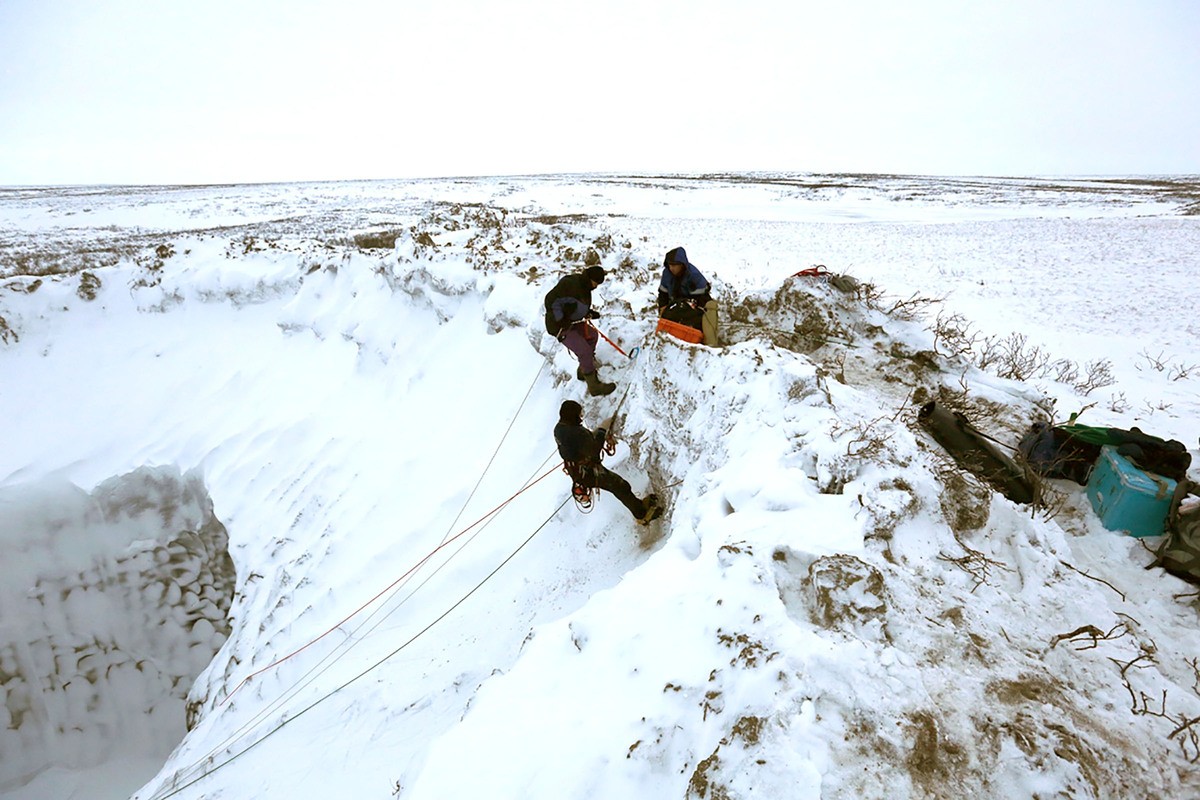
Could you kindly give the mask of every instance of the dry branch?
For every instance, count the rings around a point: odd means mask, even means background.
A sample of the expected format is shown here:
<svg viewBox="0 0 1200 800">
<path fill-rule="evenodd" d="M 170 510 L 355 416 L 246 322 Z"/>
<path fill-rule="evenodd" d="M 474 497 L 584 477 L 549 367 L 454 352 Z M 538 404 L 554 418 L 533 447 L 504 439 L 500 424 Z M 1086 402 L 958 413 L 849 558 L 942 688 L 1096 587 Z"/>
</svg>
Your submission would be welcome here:
<svg viewBox="0 0 1200 800">
<path fill-rule="evenodd" d="M 1051 640 L 1050 647 L 1054 648 L 1060 641 L 1069 640 L 1076 645 L 1076 650 L 1095 649 L 1100 641 L 1112 641 L 1121 638 L 1129 633 L 1128 627 L 1123 623 L 1118 623 L 1108 631 L 1104 632 L 1092 625 L 1085 625 L 1070 632 L 1054 636 Z M 1087 636 L 1089 641 L 1083 642 L 1077 641 L 1078 637 Z"/>
<path fill-rule="evenodd" d="M 965 544 L 956 533 L 955 539 L 966 554 L 959 557 L 952 557 L 939 553 L 939 559 L 956 565 L 971 575 L 975 579 L 975 584 L 971 590 L 972 594 L 981 585 L 987 582 L 990 572 L 993 568 L 1005 571 L 1012 571 L 1004 563 L 989 558 L 979 551 Z"/>
<path fill-rule="evenodd" d="M 1064 566 L 1085 577 L 1103 584 L 1110 588 L 1119 595 L 1123 601 L 1127 600 L 1126 595 L 1106 580 L 1098 578 L 1083 571 L 1060 559 L 1060 563 Z"/>
</svg>

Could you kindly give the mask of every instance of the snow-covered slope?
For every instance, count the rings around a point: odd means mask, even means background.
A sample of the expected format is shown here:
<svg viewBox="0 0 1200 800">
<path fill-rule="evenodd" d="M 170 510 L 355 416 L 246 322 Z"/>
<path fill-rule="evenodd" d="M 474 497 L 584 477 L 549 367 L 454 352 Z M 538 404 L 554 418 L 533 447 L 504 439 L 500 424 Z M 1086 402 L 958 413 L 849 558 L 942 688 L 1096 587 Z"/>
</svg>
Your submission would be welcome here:
<svg viewBox="0 0 1200 800">
<path fill-rule="evenodd" d="M 960 472 L 916 424 L 916 405 L 938 398 L 1008 443 L 1046 412 L 1182 439 L 1198 457 L 1194 279 L 1200 258 L 1194 182 L 1010 181 L 778 176 L 640 180 L 597 177 L 8 195 L 3 200 L 6 281 L 0 287 L 0 418 L 11 421 L 0 460 L 0 524 L 8 554 L 0 665 L 18 761 L 4 747 L 0 788 L 13 797 L 627 797 L 1181 797 L 1200 792 L 1197 739 L 1196 605 L 1186 584 L 1155 570 L 1139 541 L 1103 529 L 1075 484 L 1060 484 L 1053 508 L 1019 507 Z M 168 654 L 196 630 L 180 592 L 132 609 L 110 604 L 118 586 L 160 579 L 115 568 L 199 528 L 227 535 L 237 590 L 208 592 L 221 617 L 199 626 L 211 654 L 165 684 L 144 670 L 83 675 L 100 704 L 65 700 L 74 677 L 19 655 L 92 636 L 111 665 L 148 662 L 146 641 L 117 631 L 112 614 L 130 614 Z M 573 506 L 549 435 L 561 400 L 580 399 L 592 425 L 621 408 L 614 470 L 668 498 L 667 515 L 643 530 L 606 494 L 587 516 Z M 585 397 L 569 354 L 541 330 L 541 297 L 560 274 L 597 260 L 611 272 L 601 290 L 602 369 L 621 389 L 602 401 Z M 663 251 L 680 243 L 718 286 L 726 346 L 711 350 L 654 334 L 651 304 Z M 114 534 L 68 556 L 42 544 L 59 517 L 48 483 L 57 481 Z M 981 346 L 1017 331 L 1051 358 L 1016 380 L 977 368 Z M 31 576 L 59 588 L 88 573 L 99 613 L 53 614 L 28 605 Z M 856 277 L 857 290 L 790 274 L 816 262 Z M 150 469 L 172 491 L 113 493 Z M 113 775 L 116 758 L 163 762 L 159 773 Z M 129 712 L 147 697 L 161 719 L 140 727 Z M 64 264 L 65 274 L 27 275 L 29 265 Z M 1056 638 L 1090 624 L 1108 638 Z M 191 582 L 226 589 L 209 566 Z"/>
</svg>

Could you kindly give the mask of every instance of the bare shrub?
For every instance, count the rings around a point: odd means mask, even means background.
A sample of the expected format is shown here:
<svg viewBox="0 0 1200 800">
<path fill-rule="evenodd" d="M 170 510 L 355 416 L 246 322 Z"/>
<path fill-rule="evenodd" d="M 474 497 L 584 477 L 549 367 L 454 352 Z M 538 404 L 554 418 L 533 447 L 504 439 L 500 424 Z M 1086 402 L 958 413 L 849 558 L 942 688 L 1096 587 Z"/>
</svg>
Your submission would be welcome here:
<svg viewBox="0 0 1200 800">
<path fill-rule="evenodd" d="M 941 355 L 952 358 L 969 358 L 973 355 L 975 344 L 979 337 L 978 331 L 972 331 L 972 324 L 960 313 L 948 314 L 939 311 L 932 328 L 934 336 L 934 351 Z"/>
<path fill-rule="evenodd" d="M 997 361 L 997 373 L 999 377 L 1020 381 L 1024 381 L 1043 375 L 1049 363 L 1049 355 L 1036 345 L 1030 345 L 1025 334 L 1014 332 L 1000 341 L 1000 355 Z"/>
<path fill-rule="evenodd" d="M 1105 632 L 1092 625 L 1085 625 L 1070 632 L 1054 636 L 1049 643 L 1052 650 L 1060 641 L 1069 641 L 1074 645 L 1074 649 L 1079 650 L 1095 649 L 1100 641 L 1113 641 L 1121 638 L 1131 633 L 1126 623 L 1122 621 Z"/>
<path fill-rule="evenodd" d="M 974 583 L 971 590 L 972 594 L 980 586 L 988 582 L 993 570 L 1012 571 L 1009 567 L 1000 562 L 990 558 L 964 543 L 959 535 L 955 532 L 955 539 L 966 554 L 956 557 L 948 556 L 943 553 L 939 554 L 938 559 L 956 565 L 972 576 Z"/>
<path fill-rule="evenodd" d="M 1196 364 L 1189 365 L 1185 362 L 1168 363 L 1169 356 L 1165 356 L 1161 350 L 1158 355 L 1152 355 L 1148 350 L 1144 350 L 1139 354 L 1145 359 L 1146 367 L 1157 372 L 1167 372 L 1172 381 L 1186 378 L 1200 366 Z M 1140 371 L 1144 368 L 1140 363 L 1134 366 Z"/>
<path fill-rule="evenodd" d="M 1027 381 L 1039 378 L 1048 378 L 1072 387 L 1085 397 L 1096 389 L 1115 384 L 1111 360 L 1103 359 L 1089 362 L 1081 369 L 1079 364 L 1069 359 L 1061 358 L 1052 361 L 1049 354 L 1037 345 L 1030 344 L 1025 334 L 1014 332 L 1003 337 L 988 336 L 978 341 L 978 346 L 974 348 L 974 365 L 981 370 L 991 371 L 999 377 L 1019 381 Z M 977 340 L 972 338 L 973 346 Z"/>
<path fill-rule="evenodd" d="M 1190 374 L 1200 367 L 1200 365 L 1195 364 L 1187 365 L 1181 362 L 1171 366 L 1169 373 L 1169 378 L 1173 381 L 1189 378 Z"/>
<path fill-rule="evenodd" d="M 882 306 L 885 295 L 882 289 L 873 283 L 868 282 L 861 284 L 859 295 L 862 300 L 867 307 L 876 310 L 882 310 Z"/>
<path fill-rule="evenodd" d="M 1091 361 L 1086 364 L 1084 377 L 1072 383 L 1073 387 L 1084 396 L 1088 396 L 1094 389 L 1110 386 L 1116 382 L 1112 374 L 1112 362 L 1106 358 L 1096 361 Z"/>
<path fill-rule="evenodd" d="M 1079 379 L 1080 373 L 1078 364 L 1070 359 L 1058 359 L 1049 366 L 1050 373 L 1057 382 L 1069 385 L 1074 385 Z"/>
<path fill-rule="evenodd" d="M 1143 350 L 1140 354 L 1146 361 L 1148 367 L 1158 372 L 1163 372 L 1166 368 L 1164 359 L 1164 355 L 1162 351 L 1156 356 L 1151 355 L 1148 350 Z M 1136 368 L 1140 370 L 1142 369 L 1141 365 L 1136 365 Z"/>
<path fill-rule="evenodd" d="M 877 428 L 879 424 L 887 420 L 887 417 L 881 416 L 869 421 L 859 422 L 844 426 L 840 420 L 835 420 L 830 429 L 830 436 L 835 440 L 839 439 L 843 433 L 849 433 L 850 437 L 847 441 L 846 456 L 866 460 L 873 458 L 886 451 L 887 447 L 887 433 Z"/>
<path fill-rule="evenodd" d="M 1032 470 L 1026 466 L 1025 474 L 1032 488 L 1033 498 L 1030 507 L 1032 514 L 1047 520 L 1052 520 L 1061 515 L 1070 505 L 1068 494 L 1054 486 L 1043 476 Z"/>
<path fill-rule="evenodd" d="M 975 365 L 981 370 L 990 370 L 997 363 L 1001 356 L 1000 339 L 994 335 L 989 335 L 984 337 L 978 348 L 975 358 Z"/>
<path fill-rule="evenodd" d="M 1120 680 L 1130 697 L 1132 714 L 1160 718 L 1176 724 L 1166 738 L 1171 741 L 1178 739 L 1177 743 L 1184 758 L 1192 764 L 1200 762 L 1200 733 L 1195 726 L 1200 723 L 1200 717 L 1189 718 L 1185 713 L 1172 713 L 1167 710 L 1167 690 L 1163 689 L 1159 697 L 1153 697 L 1140 690 L 1135 690 L 1129 673 L 1134 666 L 1140 669 L 1159 662 L 1156 657 L 1157 649 L 1153 643 L 1139 643 L 1140 654 L 1126 663 L 1112 657 L 1108 659 L 1119 668 Z"/>
<path fill-rule="evenodd" d="M 935 393 L 922 393 L 923 401 L 914 400 L 917 407 L 932 399 L 950 411 L 960 413 L 972 421 L 972 425 L 978 428 L 993 427 L 1003 428 L 1009 426 L 1006 421 L 1008 408 L 1003 404 L 974 393 L 964 378 L 957 389 L 947 384 L 937 385 Z M 911 418 L 911 425 L 918 426 L 917 418 L 914 414 Z"/>
<path fill-rule="evenodd" d="M 1054 419 L 1056 416 L 1055 412 L 1057 405 L 1057 399 L 1048 395 L 1043 395 L 1032 402 L 1033 404 L 1047 419 Z"/>
<path fill-rule="evenodd" d="M 892 301 L 888 307 L 880 309 L 890 317 L 906 321 L 914 321 L 920 319 L 931 308 L 944 302 L 945 297 L 932 297 L 924 296 L 915 292 L 907 298 Z"/>
<path fill-rule="evenodd" d="M 832 369 L 832 375 L 838 382 L 844 385 L 847 384 L 845 373 L 846 352 L 838 350 L 834 355 L 832 359 L 832 363 L 825 366 Z"/>
</svg>

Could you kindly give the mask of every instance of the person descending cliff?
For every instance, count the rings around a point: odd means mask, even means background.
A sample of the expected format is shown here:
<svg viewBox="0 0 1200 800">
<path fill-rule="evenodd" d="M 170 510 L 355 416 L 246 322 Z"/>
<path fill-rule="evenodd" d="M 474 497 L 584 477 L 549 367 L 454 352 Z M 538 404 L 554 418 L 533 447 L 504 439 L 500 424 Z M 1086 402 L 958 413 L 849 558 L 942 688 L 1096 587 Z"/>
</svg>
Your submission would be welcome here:
<svg viewBox="0 0 1200 800">
<path fill-rule="evenodd" d="M 591 308 L 591 293 L 606 278 L 605 270 L 599 266 L 589 266 L 583 272 L 566 275 L 545 296 L 545 323 L 547 331 L 577 356 L 579 363 L 576 376 L 587 384 L 589 395 L 598 396 L 610 394 L 616 387 L 614 383 L 605 382 L 600 379 L 595 361 L 595 352 L 599 337 L 590 320 L 599 318 L 600 314 Z"/>
<path fill-rule="evenodd" d="M 590 495 L 590 489 L 601 489 L 609 492 L 623 504 L 640 525 L 645 525 L 662 515 L 662 508 L 656 494 L 649 494 L 644 498 L 639 498 L 634 494 L 628 481 L 602 465 L 601 460 L 610 433 L 603 427 L 590 431 L 582 423 L 583 408 L 577 401 L 567 400 L 560 405 L 559 420 L 554 429 L 554 437 L 566 470 L 574 482 L 573 489 L 578 499 L 581 493 Z"/>
</svg>

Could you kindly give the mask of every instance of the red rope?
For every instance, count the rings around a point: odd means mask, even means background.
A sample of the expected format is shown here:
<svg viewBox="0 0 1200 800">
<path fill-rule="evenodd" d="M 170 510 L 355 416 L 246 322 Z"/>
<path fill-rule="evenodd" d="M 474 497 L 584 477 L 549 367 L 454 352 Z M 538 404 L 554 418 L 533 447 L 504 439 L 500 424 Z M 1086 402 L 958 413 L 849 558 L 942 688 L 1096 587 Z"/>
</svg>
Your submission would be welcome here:
<svg viewBox="0 0 1200 800">
<path fill-rule="evenodd" d="M 587 320 L 587 324 L 602 338 L 621 354 L 629 358 L 630 356 L 608 337 L 602 332 L 589 320 Z"/>
<path fill-rule="evenodd" d="M 320 635 L 295 650 L 250 674 L 245 678 L 223 699 L 219 705 L 227 703 L 239 689 L 255 677 L 293 657 L 327 636 L 339 628 L 413 573 L 439 551 L 462 536 L 489 517 L 495 514 L 522 493 L 529 489 L 556 470 L 560 468 L 561 464 L 546 472 L 454 536 L 446 540 L 431 551 L 402 575 L 339 622 Z"/>
</svg>

